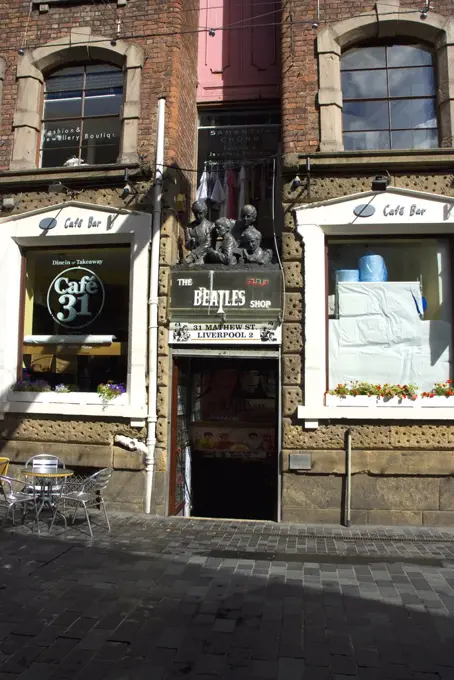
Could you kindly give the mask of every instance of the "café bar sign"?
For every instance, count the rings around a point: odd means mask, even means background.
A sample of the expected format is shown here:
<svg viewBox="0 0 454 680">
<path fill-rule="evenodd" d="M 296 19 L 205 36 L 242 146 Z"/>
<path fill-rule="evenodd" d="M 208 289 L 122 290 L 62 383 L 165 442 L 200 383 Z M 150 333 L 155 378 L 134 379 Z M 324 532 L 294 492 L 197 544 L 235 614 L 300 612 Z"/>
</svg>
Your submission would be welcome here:
<svg viewBox="0 0 454 680">
<path fill-rule="evenodd" d="M 170 318 L 171 322 L 169 340 L 171 344 L 189 344 L 193 343 L 206 344 L 218 343 L 227 344 L 279 344 L 281 340 L 281 273 L 279 269 L 238 270 L 212 269 L 195 270 L 178 268 L 171 273 Z"/>
</svg>

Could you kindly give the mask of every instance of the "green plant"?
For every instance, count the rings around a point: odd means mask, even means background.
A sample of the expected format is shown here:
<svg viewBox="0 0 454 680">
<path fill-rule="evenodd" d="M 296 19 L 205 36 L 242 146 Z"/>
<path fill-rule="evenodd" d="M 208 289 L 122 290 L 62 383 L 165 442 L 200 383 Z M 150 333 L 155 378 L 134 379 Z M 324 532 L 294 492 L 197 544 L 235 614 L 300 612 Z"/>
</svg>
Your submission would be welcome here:
<svg viewBox="0 0 454 680">
<path fill-rule="evenodd" d="M 50 392 L 51 390 L 50 384 L 43 380 L 39 380 L 33 381 L 29 379 L 19 380 L 12 386 L 12 391 L 21 392 Z"/>
<path fill-rule="evenodd" d="M 98 385 L 97 389 L 97 393 L 101 396 L 102 401 L 105 403 L 114 399 L 127 391 L 123 383 L 114 383 L 113 381 L 109 381 L 106 383 Z"/>
<path fill-rule="evenodd" d="M 454 387 L 452 382 L 453 381 L 449 379 L 444 382 L 438 382 L 434 383 L 434 386 L 431 391 L 427 392 L 423 392 L 421 396 L 424 398 L 432 398 L 436 396 L 449 397 L 454 396 Z"/>
<path fill-rule="evenodd" d="M 389 399 L 395 397 L 402 399 L 406 399 L 413 400 L 417 399 L 417 394 L 418 386 L 412 384 L 398 385 L 386 383 L 382 385 L 359 381 L 352 381 L 348 384 L 339 384 L 327 393 L 344 398 L 347 396 L 374 396 L 378 398 Z"/>
</svg>

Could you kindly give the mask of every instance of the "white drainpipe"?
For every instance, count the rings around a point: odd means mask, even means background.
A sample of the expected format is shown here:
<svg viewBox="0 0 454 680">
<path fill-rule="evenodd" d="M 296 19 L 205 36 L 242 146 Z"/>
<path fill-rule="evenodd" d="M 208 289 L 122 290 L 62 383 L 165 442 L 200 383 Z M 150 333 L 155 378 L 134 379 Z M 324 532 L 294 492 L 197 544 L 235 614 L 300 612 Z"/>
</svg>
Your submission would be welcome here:
<svg viewBox="0 0 454 680">
<path fill-rule="evenodd" d="M 146 480 L 145 512 L 151 514 L 151 505 L 155 459 L 157 412 L 157 372 L 158 350 L 158 295 L 159 273 L 159 256 L 161 223 L 162 213 L 161 208 L 164 165 L 165 117 L 165 98 L 159 98 L 158 103 L 157 140 L 153 206 L 149 289 L 148 364 L 148 400 L 147 429 Z"/>
</svg>

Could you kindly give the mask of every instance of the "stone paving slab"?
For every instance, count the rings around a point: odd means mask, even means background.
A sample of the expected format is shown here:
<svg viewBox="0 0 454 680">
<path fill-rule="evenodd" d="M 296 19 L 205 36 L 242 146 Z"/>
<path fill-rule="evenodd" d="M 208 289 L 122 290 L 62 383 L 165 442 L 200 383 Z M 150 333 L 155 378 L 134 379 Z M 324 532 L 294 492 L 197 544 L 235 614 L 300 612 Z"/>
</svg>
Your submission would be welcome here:
<svg viewBox="0 0 454 680">
<path fill-rule="evenodd" d="M 157 518 L 116 512 L 111 514 L 112 532 L 107 534 L 100 519 L 92 542 L 81 523 L 65 532 L 58 526 L 49 534 L 43 522 L 41 538 L 28 525 L 0 530 L 0 680 L 92 680 L 184 680 L 268 680 L 388 680 L 454 680 L 454 533 L 451 529 L 366 527 L 355 528 L 285 525 L 257 522 Z"/>
</svg>

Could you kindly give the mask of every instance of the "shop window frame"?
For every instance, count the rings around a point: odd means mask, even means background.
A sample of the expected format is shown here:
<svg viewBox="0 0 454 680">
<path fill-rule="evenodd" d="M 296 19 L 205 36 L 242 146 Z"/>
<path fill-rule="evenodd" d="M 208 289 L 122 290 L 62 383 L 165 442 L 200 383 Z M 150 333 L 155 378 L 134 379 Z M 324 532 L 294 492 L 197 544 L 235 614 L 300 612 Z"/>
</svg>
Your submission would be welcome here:
<svg viewBox="0 0 454 680">
<path fill-rule="evenodd" d="M 83 62 L 74 66 L 82 70 L 82 83 L 80 89 L 80 96 L 54 98 L 45 96 L 51 94 L 47 87 L 54 77 L 65 77 L 60 75 L 62 69 L 58 69 L 46 75 L 44 86 L 39 155 L 39 167 L 56 167 L 51 165 L 43 166 L 43 155 L 50 149 L 44 147 L 45 140 L 46 124 L 60 124 L 60 126 L 79 126 L 79 140 L 77 146 L 77 159 L 83 161 L 84 148 L 86 152 L 91 145 L 84 147 L 83 138 L 85 131 L 85 123 L 93 121 L 99 121 L 115 119 L 121 122 L 121 111 L 124 101 L 124 75 L 120 67 L 104 62 Z M 86 115 L 86 105 L 91 101 L 88 92 L 96 89 L 87 87 L 87 69 L 91 66 L 104 66 L 115 69 L 112 73 L 122 73 L 121 93 L 111 93 L 115 96 L 121 94 L 121 103 L 117 114 L 105 113 Z M 57 117 L 46 117 L 46 103 L 56 102 L 70 99 L 74 101 L 80 100 L 80 114 L 75 116 Z M 120 150 L 121 140 L 121 131 L 119 138 L 115 145 L 117 149 L 117 157 Z M 93 164 L 84 162 L 83 165 L 102 165 L 107 163 L 101 161 Z M 72 156 L 69 148 L 67 161 Z M 107 96 L 109 95 L 93 95 L 93 97 Z M 101 86 L 99 90 L 106 89 Z"/>
<path fill-rule="evenodd" d="M 448 238 L 454 242 L 454 222 L 432 221 L 413 223 L 406 221 L 386 224 L 383 217 L 372 224 L 361 224 L 362 230 L 358 232 L 358 223 L 354 220 L 331 222 L 329 217 L 321 219 L 320 210 L 336 203 L 336 210 L 342 209 L 342 202 L 346 203 L 349 209 L 355 205 L 354 199 L 365 205 L 375 194 L 370 192 L 332 200 L 317 206 L 295 210 L 297 232 L 302 239 L 303 246 L 304 314 L 303 318 L 304 330 L 304 364 L 303 381 L 304 403 L 298 406 L 298 418 L 304 421 L 306 429 L 317 428 L 319 420 L 340 419 L 344 421 L 367 420 L 381 420 L 442 421 L 452 419 L 454 412 L 454 399 L 441 407 L 431 407 L 430 399 L 422 400 L 416 406 L 412 403 L 401 407 L 386 406 L 374 407 L 348 407 L 326 405 L 327 378 L 328 374 L 327 357 L 328 333 L 326 237 L 349 237 L 360 236 L 366 239 L 369 232 L 371 236 L 387 238 L 407 236 L 437 238 Z M 386 197 L 391 201 L 406 195 L 419 199 L 431 200 L 434 195 L 408 190 L 388 190 Z M 434 204 L 444 201 L 452 209 L 452 200 L 447 197 L 434 196 Z M 306 210 L 315 210 L 320 223 L 312 223 L 312 214 Z M 451 280 L 454 275 L 454 263 L 452 263 Z M 454 353 L 454 343 L 450 349 Z M 392 197 L 391 192 L 398 195 Z"/>
<path fill-rule="evenodd" d="M 70 30 L 65 38 L 57 39 L 34 50 L 26 50 L 24 54 L 18 56 L 17 71 L 17 94 L 16 107 L 13 119 L 13 143 L 10 167 L 12 171 L 36 169 L 39 164 L 39 153 L 42 124 L 43 90 L 46 75 L 56 69 L 80 63 L 87 59 L 87 53 L 94 62 L 110 64 L 122 68 L 124 73 L 123 92 L 123 104 L 121 109 L 120 118 L 122 124 L 120 150 L 116 164 L 131 165 L 139 162 L 138 145 L 141 87 L 141 75 L 144 62 L 144 51 L 139 45 L 121 40 L 114 42 L 104 36 L 92 35 L 90 27 L 78 27 Z M 100 168 L 102 164 L 84 167 Z"/>
<path fill-rule="evenodd" d="M 424 44 L 434 52 L 433 64 L 436 78 L 436 108 L 438 127 L 439 147 L 452 147 L 454 138 L 454 46 L 454 29 L 444 16 L 431 11 L 423 20 L 418 13 L 399 12 L 399 2 L 391 12 L 388 4 L 377 3 L 374 13 L 364 13 L 352 18 L 337 22 L 323 28 L 317 36 L 317 51 L 319 82 L 318 97 L 320 136 L 320 151 L 329 153 L 344 152 L 342 114 L 343 103 L 342 96 L 340 59 L 342 53 L 353 47 L 375 45 L 378 40 L 386 39 L 388 43 L 411 44 L 416 41 Z M 374 149 L 347 152 L 367 154 Z"/>
<path fill-rule="evenodd" d="M 370 94 L 370 96 L 358 97 L 347 97 L 345 87 L 342 86 L 342 92 L 343 110 L 346 104 L 354 103 L 372 103 L 377 104 L 386 103 L 388 115 L 387 120 L 388 124 L 386 128 L 369 128 L 362 130 L 349 129 L 345 127 L 345 120 L 343 116 L 343 140 L 344 148 L 346 139 L 345 135 L 364 132 L 384 132 L 388 134 L 390 143 L 389 147 L 368 146 L 364 149 L 348 149 L 352 151 L 385 150 L 403 150 L 407 147 L 393 146 L 393 133 L 404 132 L 414 132 L 418 130 L 436 130 L 436 145 L 427 147 L 423 146 L 414 146 L 410 148 L 421 150 L 439 148 L 438 127 L 438 118 L 436 108 L 436 73 L 434 63 L 434 55 L 431 47 L 420 43 L 394 41 L 390 43 L 369 42 L 365 45 L 357 45 L 343 52 L 340 59 L 341 79 L 343 73 L 360 73 L 365 71 L 384 72 L 386 81 L 386 95 L 382 96 Z M 416 126 L 404 128 L 393 125 L 392 120 L 392 104 L 406 100 L 430 100 L 434 102 L 436 125 L 429 127 L 420 127 Z M 407 71 L 414 68 L 423 69 L 431 72 L 434 89 L 434 94 L 412 95 L 393 94 L 390 81 L 392 73 L 400 71 Z M 361 65 L 354 68 L 345 68 L 341 60 L 354 50 L 360 50 L 375 47 L 384 48 L 385 62 L 383 66 L 373 66 L 365 67 Z M 431 64 L 408 64 L 396 66 L 389 63 L 389 48 L 401 46 L 416 48 L 430 55 L 431 59 Z"/>
<path fill-rule="evenodd" d="M 39 210 L 0 220 L 1 225 L 0 236 L 1 255 L 0 286 L 13 292 L 10 296 L 0 296 L 0 320 L 3 326 L 11 329 L 11 333 L 0 334 L 0 390 L 0 420 L 5 412 L 20 412 L 83 416 L 114 416 L 122 418 L 141 419 L 146 418 L 147 316 L 147 297 L 149 262 L 149 246 L 151 231 L 151 218 L 148 214 L 113 210 L 73 201 L 44 210 Z M 61 220 L 70 210 L 92 215 L 97 210 L 106 220 L 109 215 L 114 218 L 104 231 L 96 234 L 85 225 L 76 235 L 68 234 L 52 235 L 46 232 L 45 245 L 63 249 L 68 246 L 85 247 L 90 246 L 105 247 L 122 245 L 130 247 L 130 283 L 128 359 L 127 363 L 126 396 L 118 401 L 114 400 L 106 404 L 100 403 L 96 393 L 71 393 L 70 404 L 67 395 L 36 393 L 32 401 L 20 401 L 10 389 L 17 379 L 19 364 L 18 358 L 22 356 L 23 330 L 25 258 L 23 252 L 43 247 L 43 238 L 37 232 L 37 225 L 42 217 L 51 214 Z"/>
</svg>

